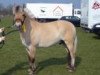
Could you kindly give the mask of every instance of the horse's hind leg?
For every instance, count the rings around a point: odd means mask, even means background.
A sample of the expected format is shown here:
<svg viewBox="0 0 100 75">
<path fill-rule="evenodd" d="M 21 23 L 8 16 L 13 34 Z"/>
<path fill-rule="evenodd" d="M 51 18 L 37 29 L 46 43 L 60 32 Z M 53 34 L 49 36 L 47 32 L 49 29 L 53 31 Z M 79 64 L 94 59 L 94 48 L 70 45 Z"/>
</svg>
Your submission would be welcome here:
<svg viewBox="0 0 100 75">
<path fill-rule="evenodd" d="M 36 68 L 35 63 L 35 47 L 31 46 L 29 46 L 28 50 L 27 48 L 29 62 L 30 69 L 27 71 L 29 71 L 29 75 L 34 75 L 35 73 Z"/>
<path fill-rule="evenodd" d="M 70 39 L 66 39 L 65 42 L 67 48 L 66 49 L 68 53 L 68 68 L 71 73 L 74 69 L 75 71 L 75 53 L 76 49 L 75 51 L 76 47 L 75 48 L 76 44 L 75 46 L 75 40 Z"/>
</svg>

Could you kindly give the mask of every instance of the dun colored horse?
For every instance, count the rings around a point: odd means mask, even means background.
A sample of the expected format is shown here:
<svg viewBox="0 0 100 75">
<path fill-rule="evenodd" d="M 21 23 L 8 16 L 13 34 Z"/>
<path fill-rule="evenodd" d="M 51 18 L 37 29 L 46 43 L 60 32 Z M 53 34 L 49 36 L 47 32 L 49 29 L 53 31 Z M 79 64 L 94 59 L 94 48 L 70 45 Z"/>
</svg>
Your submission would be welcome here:
<svg viewBox="0 0 100 75">
<path fill-rule="evenodd" d="M 28 13 L 26 8 L 22 8 L 21 6 L 17 6 L 13 8 L 14 20 L 14 25 L 18 28 L 20 35 L 21 40 L 23 45 L 26 47 L 28 54 L 30 68 L 29 73 L 30 71 L 30 75 L 33 75 L 35 71 L 36 68 L 35 63 L 36 47 L 48 47 L 54 44 L 60 42 L 58 41 L 63 41 L 65 45 L 66 50 L 68 53 L 68 68 L 70 72 L 71 70 L 71 73 L 74 69 L 75 71 L 75 57 L 76 49 L 77 41 L 76 30 L 73 24 L 67 21 L 60 20 L 46 23 L 42 23 L 38 22 L 35 18 L 31 18 L 31 16 L 29 12 Z"/>
</svg>

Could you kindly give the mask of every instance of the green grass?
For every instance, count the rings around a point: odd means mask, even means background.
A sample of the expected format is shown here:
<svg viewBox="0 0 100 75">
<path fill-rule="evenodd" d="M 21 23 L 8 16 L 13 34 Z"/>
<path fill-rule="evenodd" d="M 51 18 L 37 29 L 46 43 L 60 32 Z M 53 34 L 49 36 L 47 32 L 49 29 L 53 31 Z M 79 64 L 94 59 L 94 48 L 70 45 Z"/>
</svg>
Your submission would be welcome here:
<svg viewBox="0 0 100 75">
<path fill-rule="evenodd" d="M 36 62 L 38 66 L 37 73 L 37 75 L 100 75 L 100 38 L 95 35 L 91 33 L 87 33 L 82 30 L 82 28 L 78 27 L 77 30 L 78 40 L 78 44 L 76 60 L 76 71 L 72 73 L 69 73 L 66 68 L 67 62 L 66 57 L 67 55 L 65 50 L 63 46 L 57 44 L 51 47 L 45 48 L 37 48 Z M 28 65 L 27 53 L 25 49 L 22 45 L 20 41 L 19 35 L 17 31 L 13 31 L 13 29 L 11 28 L 6 28 L 6 38 L 5 45 L 1 48 L 0 49 L 0 75 L 28 75 L 27 69 L 29 68 Z M 6 17 L 8 18 L 4 18 L 0 23 L 0 27 L 4 26 L 5 27 L 10 26 L 12 25 L 12 21 L 11 17 Z"/>
</svg>

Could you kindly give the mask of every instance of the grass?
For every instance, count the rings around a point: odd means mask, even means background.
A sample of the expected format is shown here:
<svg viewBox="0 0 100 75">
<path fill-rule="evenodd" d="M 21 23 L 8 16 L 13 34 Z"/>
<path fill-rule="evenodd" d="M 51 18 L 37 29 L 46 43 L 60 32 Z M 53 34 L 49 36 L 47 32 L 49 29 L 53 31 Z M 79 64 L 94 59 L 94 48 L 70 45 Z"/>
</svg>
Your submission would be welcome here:
<svg viewBox="0 0 100 75">
<path fill-rule="evenodd" d="M 100 38 L 95 35 L 91 33 L 87 33 L 82 30 L 82 28 L 78 27 L 77 30 L 78 40 L 78 44 L 76 60 L 76 71 L 73 73 L 69 73 L 66 68 L 66 64 L 67 62 L 66 57 L 67 55 L 65 50 L 63 46 L 57 44 L 51 47 L 45 48 L 37 48 L 36 62 L 38 66 L 37 73 L 37 75 L 95 75 L 100 75 Z M 25 49 L 22 45 L 20 41 L 18 32 L 13 30 L 12 28 L 6 28 L 6 39 L 5 44 L 4 46 L 0 48 L 0 75 L 28 75 L 27 69 L 29 68 L 28 65 L 27 53 Z M 4 26 L 5 27 L 10 26 L 12 25 L 12 21 L 11 17 L 6 17 L 8 18 L 4 18 L 0 23 L 0 27 Z"/>
</svg>

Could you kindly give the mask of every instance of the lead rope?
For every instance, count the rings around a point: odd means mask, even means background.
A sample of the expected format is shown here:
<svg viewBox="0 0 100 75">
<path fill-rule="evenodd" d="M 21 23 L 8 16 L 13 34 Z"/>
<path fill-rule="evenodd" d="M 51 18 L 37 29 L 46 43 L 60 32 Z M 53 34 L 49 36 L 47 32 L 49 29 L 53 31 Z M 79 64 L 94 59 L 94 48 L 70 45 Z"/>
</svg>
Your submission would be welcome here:
<svg viewBox="0 0 100 75">
<path fill-rule="evenodd" d="M 4 37 L 13 32 L 18 31 L 17 29 L 16 31 L 14 24 L 14 19 L 12 25 L 13 23 L 13 25 L 5 27 L 3 28 L 5 28 L 3 32 L 2 30 L 2 33 L 0 33 L 2 38 L 3 37 Z M 5 44 L 5 40 L 2 40 L 0 43 L 0 49 L 3 48 L 4 44 Z M 6 28 L 10 28 L 14 30 L 8 31 L 10 32 L 5 33 L 5 29 L 8 29 Z"/>
</svg>

